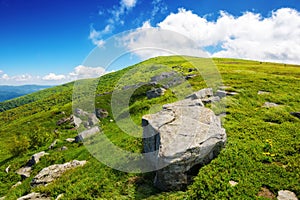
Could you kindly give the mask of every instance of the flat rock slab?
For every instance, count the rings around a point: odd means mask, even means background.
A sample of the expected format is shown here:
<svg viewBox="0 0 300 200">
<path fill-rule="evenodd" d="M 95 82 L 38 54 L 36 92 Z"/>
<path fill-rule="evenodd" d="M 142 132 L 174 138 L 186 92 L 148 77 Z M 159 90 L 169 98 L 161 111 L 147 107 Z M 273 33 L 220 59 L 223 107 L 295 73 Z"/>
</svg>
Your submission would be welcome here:
<svg viewBox="0 0 300 200">
<path fill-rule="evenodd" d="M 50 183 L 61 176 L 67 171 L 71 169 L 85 165 L 87 161 L 81 161 L 73 160 L 73 161 L 65 163 L 66 164 L 58 164 L 52 165 L 43 169 L 35 176 L 31 182 L 31 186 L 35 187 L 38 186 L 42 185 L 46 185 Z"/>
<path fill-rule="evenodd" d="M 17 199 L 18 200 L 51 200 L 51 198 L 46 196 L 46 195 L 38 193 L 32 192 L 34 193 L 31 193 Z"/>
<path fill-rule="evenodd" d="M 271 102 L 265 102 L 262 107 L 269 108 L 280 106 L 278 104 Z"/>
</svg>

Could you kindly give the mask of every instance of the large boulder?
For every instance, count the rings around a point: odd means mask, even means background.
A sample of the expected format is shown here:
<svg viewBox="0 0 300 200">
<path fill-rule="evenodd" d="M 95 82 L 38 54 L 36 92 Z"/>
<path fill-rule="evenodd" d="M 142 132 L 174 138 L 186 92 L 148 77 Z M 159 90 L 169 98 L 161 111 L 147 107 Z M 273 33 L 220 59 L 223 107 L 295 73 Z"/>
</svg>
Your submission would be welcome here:
<svg viewBox="0 0 300 200">
<path fill-rule="evenodd" d="M 35 187 L 38 186 L 42 185 L 46 185 L 50 183 L 61 176 L 67 171 L 74 168 L 85 165 L 87 161 L 81 161 L 73 160 L 73 161 L 65 163 L 66 164 L 58 164 L 52 165 L 43 169 L 35 176 L 31 182 L 31 186 Z"/>
<path fill-rule="evenodd" d="M 163 190 L 175 190 L 184 188 L 190 183 L 192 175 L 196 175 L 200 167 L 209 162 L 216 157 L 221 149 L 225 145 L 226 139 L 226 135 L 225 131 L 221 126 L 220 118 L 216 116 L 212 110 L 204 107 L 200 99 L 190 98 L 170 104 L 164 105 L 162 110 L 158 113 L 144 116 L 142 120 L 143 130 L 143 136 L 144 152 L 149 154 L 149 161 L 152 166 L 157 169 L 156 176 L 154 182 L 155 186 Z"/>
</svg>

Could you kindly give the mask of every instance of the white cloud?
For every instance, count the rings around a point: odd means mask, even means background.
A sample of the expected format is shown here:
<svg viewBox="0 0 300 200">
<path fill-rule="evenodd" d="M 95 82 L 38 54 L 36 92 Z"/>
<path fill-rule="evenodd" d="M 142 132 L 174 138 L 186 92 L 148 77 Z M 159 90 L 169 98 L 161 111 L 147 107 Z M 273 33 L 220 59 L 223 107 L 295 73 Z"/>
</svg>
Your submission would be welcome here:
<svg viewBox="0 0 300 200">
<path fill-rule="evenodd" d="M 42 80 L 51 81 L 55 81 L 62 80 L 66 79 L 66 76 L 64 75 L 57 75 L 54 73 L 49 73 L 49 74 L 43 77 L 42 76 Z"/>
<path fill-rule="evenodd" d="M 5 80 L 9 80 L 9 76 L 7 74 L 3 74 L 1 77 L 1 79 Z"/>
<path fill-rule="evenodd" d="M 135 0 L 122 0 L 121 3 L 121 5 L 124 5 L 127 9 L 131 8 L 135 6 L 137 1 Z"/>
<path fill-rule="evenodd" d="M 3 74 L 4 73 L 1 69 L 0 72 L 0 74 Z"/>
<path fill-rule="evenodd" d="M 204 17 L 199 16 L 190 11 L 183 9 L 179 9 L 177 13 L 171 13 L 162 21 L 152 28 L 149 21 L 144 22 L 142 27 L 124 37 L 125 45 L 128 49 L 132 50 L 143 47 L 156 46 L 176 52 L 190 52 L 194 55 L 197 54 L 198 48 L 208 49 L 208 47 L 215 47 L 213 52 L 208 52 L 215 57 L 230 57 L 279 62 L 294 63 L 300 63 L 300 12 L 289 8 L 282 8 L 272 12 L 269 17 L 263 17 L 259 14 L 250 12 L 243 13 L 240 17 L 236 17 L 221 10 L 219 18 L 215 21 L 209 21 Z M 184 35 L 195 42 L 192 44 L 186 40 L 182 41 L 174 34 L 170 34 L 170 37 L 166 38 L 165 33 L 161 30 L 167 30 Z M 146 54 L 141 52 L 136 52 L 143 58 L 148 58 L 151 54 Z M 150 27 L 148 33 L 142 30 Z M 153 52 L 152 56 L 157 56 Z"/>
<path fill-rule="evenodd" d="M 104 68 L 100 67 L 89 67 L 81 65 L 75 67 L 74 71 L 68 74 L 71 79 L 78 79 L 89 78 L 93 78 L 101 76 L 105 74 L 106 74 L 106 72 Z"/>
</svg>

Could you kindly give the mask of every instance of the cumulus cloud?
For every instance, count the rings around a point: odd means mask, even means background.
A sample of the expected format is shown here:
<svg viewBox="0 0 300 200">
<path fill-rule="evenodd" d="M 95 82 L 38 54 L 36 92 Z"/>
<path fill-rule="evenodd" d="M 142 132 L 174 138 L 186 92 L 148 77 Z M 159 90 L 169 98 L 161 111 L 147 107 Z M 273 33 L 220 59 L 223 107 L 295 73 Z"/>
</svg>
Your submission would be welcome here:
<svg viewBox="0 0 300 200">
<path fill-rule="evenodd" d="M 134 7 L 137 1 L 135 0 L 122 0 L 121 3 L 121 5 L 123 5 L 128 9 Z"/>
<path fill-rule="evenodd" d="M 107 73 L 106 72 L 104 68 L 100 67 L 89 67 L 81 65 L 80 65 L 76 67 L 75 68 L 73 72 L 69 73 L 69 77 L 71 77 L 71 79 L 78 79 L 91 78 L 95 78 L 103 75 Z"/>
<path fill-rule="evenodd" d="M 65 79 L 67 77 L 64 75 L 57 75 L 54 73 L 49 73 L 49 74 L 43 77 L 42 76 L 42 80 L 51 81 L 56 81 Z"/>
<path fill-rule="evenodd" d="M 152 27 L 147 20 L 141 28 L 129 34 L 125 39 L 125 44 L 127 48 L 131 50 L 146 45 L 156 44 L 160 42 L 165 42 L 165 45 L 161 44 L 160 47 L 179 52 L 184 49 L 188 52 L 192 52 L 195 56 L 199 48 L 208 49 L 208 47 L 214 47 L 215 51 L 208 51 L 208 53 L 215 57 L 230 57 L 270 61 L 292 63 L 300 63 L 300 12 L 290 8 L 282 8 L 272 12 L 269 17 L 262 17 L 259 13 L 247 12 L 237 17 L 230 14 L 222 10 L 216 21 L 209 21 L 204 17 L 199 16 L 191 11 L 182 8 L 176 13 L 169 14 L 164 20 Z M 181 34 L 189 38 L 195 42 L 192 45 L 188 42 L 182 42 L 172 34 L 176 38 L 170 37 L 165 39 L 161 36 L 144 33 L 141 29 L 150 28 L 153 30 L 167 30 Z M 140 56 L 145 58 L 152 55 L 145 54 Z"/>
</svg>

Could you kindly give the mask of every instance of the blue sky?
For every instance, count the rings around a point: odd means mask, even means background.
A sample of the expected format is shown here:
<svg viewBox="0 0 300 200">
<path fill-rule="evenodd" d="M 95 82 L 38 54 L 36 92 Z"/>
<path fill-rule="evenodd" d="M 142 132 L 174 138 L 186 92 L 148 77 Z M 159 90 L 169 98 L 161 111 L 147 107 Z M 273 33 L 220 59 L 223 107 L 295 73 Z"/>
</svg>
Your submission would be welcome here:
<svg viewBox="0 0 300 200">
<path fill-rule="evenodd" d="M 297 55 L 300 50 L 300 20 L 300 7 L 299 0 L 246 0 L 242 1 L 224 0 L 126 0 L 112 0 L 108 1 L 94 0 L 85 1 L 81 0 L 0 0 L 0 84 L 18 85 L 35 83 L 42 84 L 58 84 L 81 78 L 97 76 L 107 72 L 119 69 L 147 58 L 162 54 L 153 52 L 148 53 L 142 52 L 128 54 L 111 65 L 109 69 L 104 66 L 115 57 L 106 55 L 117 55 L 117 47 L 103 47 L 111 43 L 106 40 L 124 31 L 140 28 L 163 29 L 177 32 L 191 39 L 211 56 L 224 57 L 232 57 L 290 63 L 300 63 L 300 56 Z M 103 56 L 103 60 L 98 63 L 90 62 L 85 60 L 91 51 L 98 46 Z M 132 51 L 138 47 L 145 45 L 144 41 L 137 40 L 138 44 L 128 43 L 120 51 Z M 133 31 L 122 34 L 123 38 L 127 36 L 141 38 L 141 32 Z M 162 42 L 151 37 L 142 39 L 154 44 Z M 176 53 L 178 46 L 171 49 Z M 164 48 L 169 48 L 165 46 L 158 46 Z"/>
</svg>

